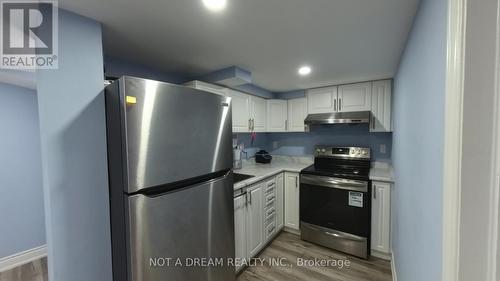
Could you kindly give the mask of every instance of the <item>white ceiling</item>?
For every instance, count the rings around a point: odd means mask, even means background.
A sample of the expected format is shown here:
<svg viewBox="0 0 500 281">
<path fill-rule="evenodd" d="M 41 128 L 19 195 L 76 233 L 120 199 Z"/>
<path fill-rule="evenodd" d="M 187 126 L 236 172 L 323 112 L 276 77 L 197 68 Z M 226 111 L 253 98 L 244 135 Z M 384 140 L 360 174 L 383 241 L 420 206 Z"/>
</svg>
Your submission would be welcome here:
<svg viewBox="0 0 500 281">
<path fill-rule="evenodd" d="M 60 7 L 91 18 L 103 23 L 104 50 L 107 55 L 155 67 L 167 71 L 193 76 L 201 75 L 229 66 L 236 65 L 252 72 L 254 83 L 271 91 L 283 91 L 315 87 L 332 84 L 393 77 L 418 5 L 418 0 L 229 0 L 225 11 L 214 13 L 204 8 L 201 0 L 59 0 Z M 297 76 L 297 68 L 304 64 L 310 65 L 314 71 L 306 78 Z"/>
</svg>

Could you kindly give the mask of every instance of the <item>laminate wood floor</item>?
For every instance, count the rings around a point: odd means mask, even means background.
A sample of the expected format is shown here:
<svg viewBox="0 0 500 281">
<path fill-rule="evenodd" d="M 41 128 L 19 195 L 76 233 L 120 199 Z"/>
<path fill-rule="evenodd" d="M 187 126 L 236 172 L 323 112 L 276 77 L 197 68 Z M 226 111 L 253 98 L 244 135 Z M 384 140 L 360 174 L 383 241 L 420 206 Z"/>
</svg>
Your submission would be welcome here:
<svg viewBox="0 0 500 281">
<path fill-rule="evenodd" d="M 47 258 L 41 258 L 43 259 L 36 260 L 32 262 L 12 269 L 4 272 L 0 272 L 0 281 L 48 281 L 47 262 Z"/>
<path fill-rule="evenodd" d="M 390 262 L 372 257 L 368 260 L 359 259 L 324 247 L 300 240 L 299 236 L 289 233 L 283 232 L 266 248 L 260 253 L 259 258 L 266 260 L 273 258 L 286 258 L 287 262 L 287 266 L 271 266 L 267 261 L 262 265 L 248 267 L 237 277 L 237 281 L 301 281 L 392 281 Z M 311 260 L 315 259 L 322 260 L 349 260 L 351 265 L 341 268 L 334 266 L 301 266 L 297 266 L 297 260 L 298 258 Z"/>
</svg>

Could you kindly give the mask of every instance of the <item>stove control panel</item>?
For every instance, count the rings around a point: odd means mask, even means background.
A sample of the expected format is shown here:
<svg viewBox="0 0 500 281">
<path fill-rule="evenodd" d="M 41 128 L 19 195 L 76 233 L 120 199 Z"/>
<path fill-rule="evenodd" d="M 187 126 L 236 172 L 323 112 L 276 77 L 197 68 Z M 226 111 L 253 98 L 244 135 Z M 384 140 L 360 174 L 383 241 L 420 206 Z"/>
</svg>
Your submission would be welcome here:
<svg viewBox="0 0 500 281">
<path fill-rule="evenodd" d="M 331 157 L 350 158 L 354 158 L 371 159 L 371 152 L 370 148 L 362 147 L 342 147 L 320 146 L 315 147 L 315 157 Z"/>
</svg>

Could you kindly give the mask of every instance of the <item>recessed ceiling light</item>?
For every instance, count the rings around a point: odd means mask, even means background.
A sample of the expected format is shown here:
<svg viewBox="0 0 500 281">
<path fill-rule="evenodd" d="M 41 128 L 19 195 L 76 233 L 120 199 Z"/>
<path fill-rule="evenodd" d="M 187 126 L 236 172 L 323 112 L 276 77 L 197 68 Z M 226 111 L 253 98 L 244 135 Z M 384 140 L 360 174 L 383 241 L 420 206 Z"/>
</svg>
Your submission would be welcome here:
<svg viewBox="0 0 500 281">
<path fill-rule="evenodd" d="M 311 72 L 311 68 L 308 66 L 303 66 L 299 68 L 298 71 L 299 74 L 304 76 L 310 74 Z"/>
<path fill-rule="evenodd" d="M 208 9 L 215 12 L 223 10 L 226 6 L 226 4 L 227 0 L 203 0 L 203 3 L 207 9 Z"/>
</svg>

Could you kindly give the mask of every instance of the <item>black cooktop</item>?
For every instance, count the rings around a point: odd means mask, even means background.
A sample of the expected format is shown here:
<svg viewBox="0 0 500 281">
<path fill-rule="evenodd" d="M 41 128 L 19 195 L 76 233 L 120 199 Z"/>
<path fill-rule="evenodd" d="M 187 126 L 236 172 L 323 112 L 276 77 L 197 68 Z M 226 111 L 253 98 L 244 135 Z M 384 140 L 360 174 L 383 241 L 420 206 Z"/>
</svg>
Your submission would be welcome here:
<svg viewBox="0 0 500 281">
<path fill-rule="evenodd" d="M 341 159 L 323 158 L 317 157 L 314 164 L 307 167 L 302 170 L 301 173 L 306 174 L 324 176 L 334 177 L 358 180 L 369 180 L 370 160 L 355 160 Z"/>
</svg>

